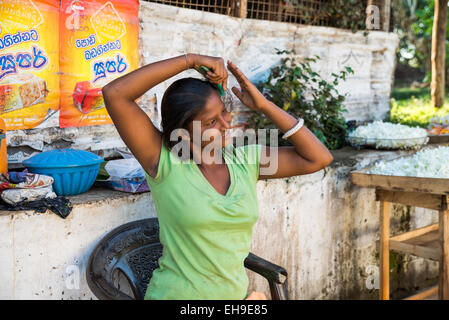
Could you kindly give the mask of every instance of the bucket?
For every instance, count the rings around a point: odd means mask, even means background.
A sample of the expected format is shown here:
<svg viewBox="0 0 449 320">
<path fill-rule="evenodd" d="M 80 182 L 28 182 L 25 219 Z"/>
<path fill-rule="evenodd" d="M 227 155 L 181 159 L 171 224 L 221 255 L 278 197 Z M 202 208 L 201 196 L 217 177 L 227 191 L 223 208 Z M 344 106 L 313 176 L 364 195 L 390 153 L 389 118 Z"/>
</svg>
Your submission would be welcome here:
<svg viewBox="0 0 449 320">
<path fill-rule="evenodd" d="M 6 138 L 6 127 L 4 122 L 2 118 L 0 118 L 0 173 L 7 173 L 8 171 L 7 153 Z"/>
</svg>

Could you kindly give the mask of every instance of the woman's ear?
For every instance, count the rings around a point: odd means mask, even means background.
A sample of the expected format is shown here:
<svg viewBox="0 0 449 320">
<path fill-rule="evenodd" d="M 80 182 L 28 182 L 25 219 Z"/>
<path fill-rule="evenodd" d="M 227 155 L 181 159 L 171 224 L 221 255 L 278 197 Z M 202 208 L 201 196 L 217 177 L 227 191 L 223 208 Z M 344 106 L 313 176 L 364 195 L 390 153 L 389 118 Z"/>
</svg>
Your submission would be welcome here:
<svg viewBox="0 0 449 320">
<path fill-rule="evenodd" d="M 185 141 L 190 141 L 190 132 L 186 129 L 180 128 L 182 129 L 176 129 L 178 130 L 176 134 L 177 134 L 178 137 L 182 137 L 180 138 Z"/>
</svg>

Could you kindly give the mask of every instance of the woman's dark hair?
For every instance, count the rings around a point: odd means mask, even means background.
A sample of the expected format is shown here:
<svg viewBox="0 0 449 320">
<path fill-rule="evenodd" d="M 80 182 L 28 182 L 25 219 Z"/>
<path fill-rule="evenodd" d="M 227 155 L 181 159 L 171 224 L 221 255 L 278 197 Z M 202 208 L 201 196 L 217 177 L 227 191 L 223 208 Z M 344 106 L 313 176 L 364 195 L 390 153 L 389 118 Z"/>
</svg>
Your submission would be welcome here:
<svg viewBox="0 0 449 320">
<path fill-rule="evenodd" d="M 168 87 L 164 93 L 161 104 L 161 115 L 162 137 L 162 141 L 169 150 L 179 141 L 170 141 L 170 135 L 173 130 L 180 128 L 187 129 L 189 124 L 195 117 L 205 106 L 208 99 L 216 91 L 214 87 L 209 81 L 191 77 L 177 79 Z"/>
</svg>

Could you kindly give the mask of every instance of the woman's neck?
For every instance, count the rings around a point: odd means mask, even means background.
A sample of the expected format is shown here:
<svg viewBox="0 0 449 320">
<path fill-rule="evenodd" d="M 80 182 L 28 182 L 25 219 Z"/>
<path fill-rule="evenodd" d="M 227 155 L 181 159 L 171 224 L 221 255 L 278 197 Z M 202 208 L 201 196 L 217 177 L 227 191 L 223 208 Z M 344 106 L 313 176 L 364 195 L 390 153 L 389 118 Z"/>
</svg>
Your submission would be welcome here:
<svg viewBox="0 0 449 320">
<path fill-rule="evenodd" d="M 204 148 L 199 150 L 199 147 L 196 151 L 195 149 L 197 148 L 193 148 L 193 160 L 197 163 L 199 167 L 204 168 L 208 168 L 212 169 L 221 165 L 225 163 L 225 162 L 222 150 L 217 151 L 219 150 L 214 149 L 204 152 Z"/>
</svg>

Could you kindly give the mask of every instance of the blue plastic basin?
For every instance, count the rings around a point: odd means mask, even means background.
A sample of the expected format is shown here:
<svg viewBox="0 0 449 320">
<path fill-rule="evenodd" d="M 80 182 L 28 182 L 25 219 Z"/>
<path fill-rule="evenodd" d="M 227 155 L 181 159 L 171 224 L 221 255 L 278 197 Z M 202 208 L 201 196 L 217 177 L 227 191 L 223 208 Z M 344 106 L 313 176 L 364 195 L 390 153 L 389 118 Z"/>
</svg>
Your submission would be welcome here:
<svg viewBox="0 0 449 320">
<path fill-rule="evenodd" d="M 28 159 L 23 161 L 23 165 L 28 168 L 28 172 L 47 175 L 54 177 L 53 190 L 59 196 L 67 196 L 80 194 L 85 192 L 91 188 L 99 172 L 100 165 L 105 159 L 91 152 L 73 149 L 60 149 L 56 150 L 42 152 Z"/>
</svg>

